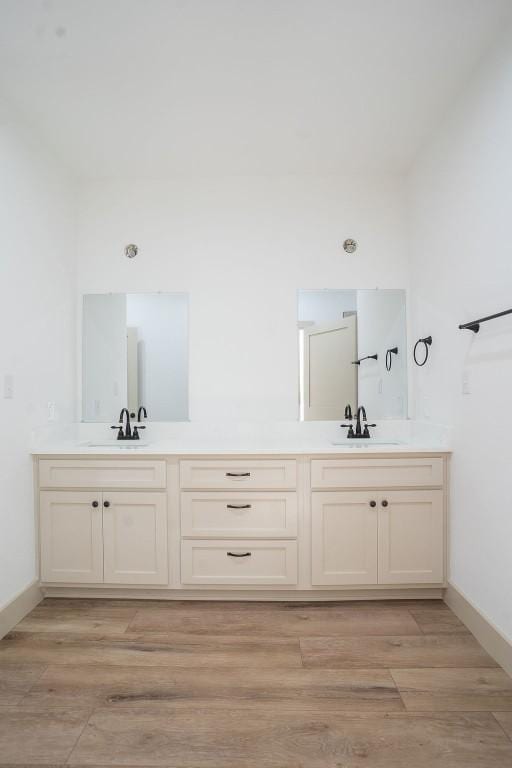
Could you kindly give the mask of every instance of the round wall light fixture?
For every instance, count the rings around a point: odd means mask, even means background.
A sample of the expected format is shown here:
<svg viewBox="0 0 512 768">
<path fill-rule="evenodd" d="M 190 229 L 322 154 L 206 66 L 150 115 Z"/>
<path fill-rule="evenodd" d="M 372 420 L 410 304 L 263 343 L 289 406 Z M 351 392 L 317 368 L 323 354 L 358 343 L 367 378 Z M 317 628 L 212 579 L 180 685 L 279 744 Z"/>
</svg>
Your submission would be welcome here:
<svg viewBox="0 0 512 768">
<path fill-rule="evenodd" d="M 125 247 L 124 252 L 126 257 L 130 259 L 133 259 L 138 253 L 138 247 L 134 244 L 130 244 Z"/>
<path fill-rule="evenodd" d="M 357 242 L 353 239 L 349 238 L 345 240 L 343 244 L 343 248 L 345 252 L 351 254 L 355 252 L 358 246 Z"/>
</svg>

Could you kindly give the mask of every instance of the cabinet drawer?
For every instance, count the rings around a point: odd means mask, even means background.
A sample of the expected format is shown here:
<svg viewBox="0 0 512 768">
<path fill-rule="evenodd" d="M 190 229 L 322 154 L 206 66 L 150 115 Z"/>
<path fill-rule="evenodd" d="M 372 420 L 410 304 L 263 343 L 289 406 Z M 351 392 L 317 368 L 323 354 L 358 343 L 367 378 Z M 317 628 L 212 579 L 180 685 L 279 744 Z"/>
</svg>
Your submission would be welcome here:
<svg viewBox="0 0 512 768">
<path fill-rule="evenodd" d="M 180 462 L 180 480 L 182 488 L 199 489 L 226 489 L 243 487 L 250 489 L 296 489 L 296 460 L 246 460 L 187 460 Z"/>
<path fill-rule="evenodd" d="M 39 480 L 41 488 L 136 488 L 141 489 L 166 487 L 166 461 L 136 460 L 129 459 L 123 460 L 82 460 L 40 459 L 39 464 Z"/>
<path fill-rule="evenodd" d="M 181 536 L 201 538 L 293 538 L 297 536 L 297 495 L 292 492 L 259 492 L 243 491 L 209 492 L 194 491 L 181 493 Z"/>
<path fill-rule="evenodd" d="M 295 541 L 258 541 L 237 539 L 209 541 L 205 540 L 183 540 L 181 546 L 181 576 L 183 584 L 288 585 L 297 583 L 297 545 Z"/>
<path fill-rule="evenodd" d="M 311 484 L 313 489 L 331 489 L 408 487 L 413 486 L 443 486 L 443 458 L 405 458 L 397 459 L 391 458 L 365 459 L 317 460 L 311 460 Z"/>
</svg>

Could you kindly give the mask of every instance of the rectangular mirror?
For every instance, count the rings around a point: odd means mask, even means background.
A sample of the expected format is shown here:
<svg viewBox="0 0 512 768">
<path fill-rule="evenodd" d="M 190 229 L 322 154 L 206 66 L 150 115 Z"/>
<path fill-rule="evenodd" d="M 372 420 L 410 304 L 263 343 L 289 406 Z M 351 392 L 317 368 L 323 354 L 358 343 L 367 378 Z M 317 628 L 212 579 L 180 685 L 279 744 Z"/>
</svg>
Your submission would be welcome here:
<svg viewBox="0 0 512 768">
<path fill-rule="evenodd" d="M 116 422 L 122 408 L 127 407 L 135 416 L 140 406 L 146 407 L 149 421 L 183 421 L 188 419 L 188 294 L 172 293 L 142 294 L 88 294 L 83 296 L 82 339 L 82 419 L 86 422 Z"/>
<path fill-rule="evenodd" d="M 350 404 L 354 413 L 361 404 L 365 407 L 370 422 L 376 419 L 402 419 L 407 417 L 406 290 L 396 289 L 327 290 L 299 290 L 298 295 L 298 307 L 300 420 L 334 420 L 343 419 L 346 404 Z"/>
</svg>

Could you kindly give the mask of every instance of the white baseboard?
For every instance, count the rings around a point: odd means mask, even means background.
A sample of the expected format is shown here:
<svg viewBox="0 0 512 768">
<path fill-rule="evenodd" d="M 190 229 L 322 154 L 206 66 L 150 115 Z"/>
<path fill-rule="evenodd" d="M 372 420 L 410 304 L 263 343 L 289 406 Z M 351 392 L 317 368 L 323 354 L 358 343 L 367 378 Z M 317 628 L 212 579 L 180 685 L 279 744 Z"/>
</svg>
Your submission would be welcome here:
<svg viewBox="0 0 512 768">
<path fill-rule="evenodd" d="M 491 620 L 479 611 L 466 596 L 449 583 L 444 598 L 445 602 L 457 616 L 468 628 L 483 647 L 500 665 L 512 677 L 512 644 L 494 625 Z"/>
<path fill-rule="evenodd" d="M 34 581 L 5 605 L 0 610 L 0 639 L 4 636 L 35 607 L 40 603 L 43 598 L 43 593 L 38 581 Z"/>
</svg>

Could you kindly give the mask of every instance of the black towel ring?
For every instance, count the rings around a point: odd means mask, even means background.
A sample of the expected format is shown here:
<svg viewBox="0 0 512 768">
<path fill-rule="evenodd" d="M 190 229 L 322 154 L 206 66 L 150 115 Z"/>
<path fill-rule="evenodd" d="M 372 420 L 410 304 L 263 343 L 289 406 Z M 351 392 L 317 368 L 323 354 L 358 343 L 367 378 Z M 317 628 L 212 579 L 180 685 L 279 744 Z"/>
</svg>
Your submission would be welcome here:
<svg viewBox="0 0 512 768">
<path fill-rule="evenodd" d="M 432 344 L 432 335 L 424 338 L 420 338 L 416 343 L 414 347 L 413 354 L 414 361 L 416 365 L 420 367 L 424 366 L 428 359 L 429 355 L 429 348 Z M 425 345 L 424 346 L 424 352 L 425 356 L 423 362 L 418 362 L 416 354 L 417 347 L 421 344 Z"/>
<path fill-rule="evenodd" d="M 398 347 L 393 347 L 395 348 L 391 348 L 386 351 L 386 358 L 385 362 L 386 368 L 387 371 L 391 371 L 392 363 L 392 356 L 393 354 L 397 355 L 398 353 Z"/>
</svg>

